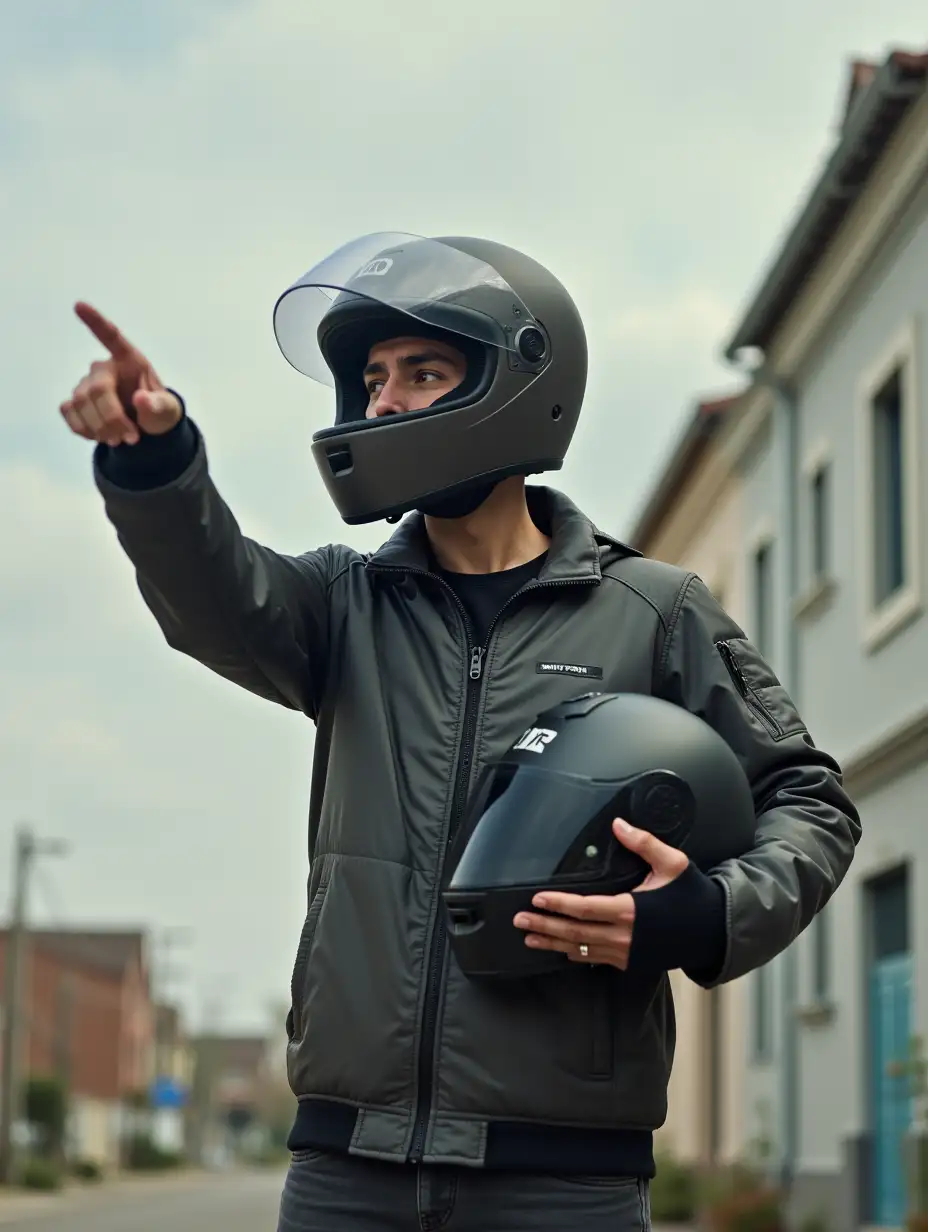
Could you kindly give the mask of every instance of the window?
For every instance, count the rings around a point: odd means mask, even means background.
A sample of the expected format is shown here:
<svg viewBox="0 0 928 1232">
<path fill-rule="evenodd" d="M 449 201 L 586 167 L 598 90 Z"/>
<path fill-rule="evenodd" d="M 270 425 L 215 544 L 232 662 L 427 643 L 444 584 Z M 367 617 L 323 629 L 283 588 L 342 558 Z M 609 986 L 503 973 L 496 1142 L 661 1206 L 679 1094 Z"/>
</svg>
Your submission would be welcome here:
<svg viewBox="0 0 928 1232">
<path fill-rule="evenodd" d="M 897 367 L 872 399 L 871 439 L 873 548 L 872 555 L 872 606 L 877 609 L 899 593 L 906 584 L 906 481 L 903 463 L 904 420 L 903 415 L 902 370 Z"/>
<path fill-rule="evenodd" d="M 813 1002 L 821 1005 L 829 1001 L 831 992 L 831 967 L 830 948 L 831 934 L 829 910 L 827 906 L 816 916 L 810 929 L 812 950 L 811 957 L 811 989 Z"/>
<path fill-rule="evenodd" d="M 860 572 L 860 588 L 865 646 L 873 653 L 922 611 L 920 495 L 920 438 L 917 408 L 916 332 L 911 321 L 863 381 L 860 400 L 859 469 L 861 488 L 859 532 L 863 549 Z"/>
<path fill-rule="evenodd" d="M 830 574 L 831 570 L 830 479 L 830 469 L 828 464 L 821 464 L 813 472 L 810 483 L 811 570 L 813 583 L 823 582 Z"/>
<path fill-rule="evenodd" d="M 760 653 L 766 657 L 772 653 L 773 627 L 773 544 L 767 540 L 755 550 L 753 564 L 754 643 Z"/>
<path fill-rule="evenodd" d="M 876 962 L 910 953 L 912 946 L 912 939 L 910 935 L 910 899 L 909 868 L 904 865 L 868 883 L 872 961 Z"/>
<path fill-rule="evenodd" d="M 768 1062 L 772 1057 L 772 1028 L 773 1006 L 772 968 L 767 965 L 756 970 L 753 975 L 753 1052 L 755 1062 Z"/>
</svg>

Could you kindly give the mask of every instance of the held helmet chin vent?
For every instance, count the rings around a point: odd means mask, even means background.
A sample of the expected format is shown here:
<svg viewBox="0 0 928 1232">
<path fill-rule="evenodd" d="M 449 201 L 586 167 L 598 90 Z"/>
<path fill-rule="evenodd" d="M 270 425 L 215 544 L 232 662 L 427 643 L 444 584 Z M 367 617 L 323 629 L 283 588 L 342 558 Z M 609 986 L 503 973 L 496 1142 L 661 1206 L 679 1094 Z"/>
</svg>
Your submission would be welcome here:
<svg viewBox="0 0 928 1232">
<path fill-rule="evenodd" d="M 631 891 L 645 879 L 649 866 L 615 839 L 611 823 L 619 816 L 684 852 L 704 872 L 751 849 L 757 826 L 751 789 L 738 758 L 721 736 L 700 718 L 666 701 L 645 695 L 598 693 L 573 699 L 541 714 L 499 763 L 486 771 L 461 830 L 451 877 L 443 895 L 452 949 L 464 974 L 473 979 L 515 979 L 561 970 L 569 959 L 559 952 L 529 949 L 512 919 L 520 911 L 533 911 L 532 898 L 543 889 L 607 896 Z"/>
<path fill-rule="evenodd" d="M 502 478 L 560 469 L 576 425 L 586 384 L 587 352 L 584 329 L 575 305 L 561 283 L 544 267 L 516 250 L 488 241 L 459 237 L 427 238 L 399 233 L 379 233 L 361 238 L 336 251 L 286 290 L 275 305 L 274 332 L 283 355 L 297 370 L 336 390 L 335 423 L 313 435 L 313 456 L 340 515 L 350 525 L 397 517 L 414 508 L 441 516 L 461 516 L 477 507 Z M 372 345 L 404 336 L 442 340 L 461 351 L 468 365 L 463 383 L 425 409 L 367 419 L 368 396 L 362 374 Z"/>
</svg>

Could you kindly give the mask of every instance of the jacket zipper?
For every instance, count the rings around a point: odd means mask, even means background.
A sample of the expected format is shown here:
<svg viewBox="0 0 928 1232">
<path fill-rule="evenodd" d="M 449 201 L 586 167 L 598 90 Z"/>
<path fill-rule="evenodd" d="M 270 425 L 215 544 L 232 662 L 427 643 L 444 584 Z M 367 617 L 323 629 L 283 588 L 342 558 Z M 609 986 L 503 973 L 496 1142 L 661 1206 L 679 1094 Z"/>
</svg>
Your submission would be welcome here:
<svg viewBox="0 0 928 1232">
<path fill-rule="evenodd" d="M 740 696 L 772 735 L 776 737 L 782 736 L 782 730 L 776 721 L 767 711 L 762 702 L 758 699 L 749 685 L 731 647 L 724 641 L 718 641 L 716 647 Z"/>
<path fill-rule="evenodd" d="M 418 1164 L 422 1160 L 432 1101 L 434 1073 L 434 1053 L 441 993 L 441 977 L 444 964 L 447 933 L 445 918 L 439 902 L 429 946 L 423 1024 L 418 1060 L 418 1086 L 415 1121 L 410 1149 L 410 1162 Z M 465 631 L 466 643 L 470 647 L 464 721 L 449 826 L 436 884 L 439 892 L 443 882 L 445 856 L 452 842 L 465 806 L 470 776 L 481 689 L 484 648 L 472 645 L 472 628 L 465 609 L 453 591 L 448 587 L 460 612 Z"/>
<path fill-rule="evenodd" d="M 594 581 L 578 579 L 529 583 L 507 601 L 497 613 L 488 628 L 484 646 L 472 645 L 472 627 L 465 608 L 454 591 L 441 577 L 426 570 L 391 566 L 374 566 L 381 571 L 394 571 L 423 576 L 439 584 L 451 597 L 461 616 L 467 650 L 468 681 L 464 721 L 452 802 L 451 816 L 437 881 L 439 889 L 443 883 L 445 859 L 463 815 L 467 799 L 483 676 L 483 663 L 497 624 L 508 607 L 528 592 L 558 586 L 587 585 Z M 434 1052 L 447 934 L 445 918 L 439 903 L 425 967 L 428 972 L 424 1004 L 423 1026 L 417 1065 L 418 1083 L 415 1120 L 408 1162 L 419 1164 L 422 1160 L 432 1103 L 434 1068 Z"/>
</svg>

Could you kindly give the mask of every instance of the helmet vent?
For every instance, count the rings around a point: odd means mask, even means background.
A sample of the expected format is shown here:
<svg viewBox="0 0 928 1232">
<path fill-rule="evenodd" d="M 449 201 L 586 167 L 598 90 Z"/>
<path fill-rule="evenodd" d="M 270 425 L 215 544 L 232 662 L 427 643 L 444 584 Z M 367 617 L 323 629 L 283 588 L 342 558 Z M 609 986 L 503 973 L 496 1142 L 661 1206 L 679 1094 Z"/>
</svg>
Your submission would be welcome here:
<svg viewBox="0 0 928 1232">
<path fill-rule="evenodd" d="M 339 445 L 326 449 L 326 456 L 331 472 L 336 478 L 349 474 L 353 469 L 353 461 L 350 446 Z"/>
</svg>

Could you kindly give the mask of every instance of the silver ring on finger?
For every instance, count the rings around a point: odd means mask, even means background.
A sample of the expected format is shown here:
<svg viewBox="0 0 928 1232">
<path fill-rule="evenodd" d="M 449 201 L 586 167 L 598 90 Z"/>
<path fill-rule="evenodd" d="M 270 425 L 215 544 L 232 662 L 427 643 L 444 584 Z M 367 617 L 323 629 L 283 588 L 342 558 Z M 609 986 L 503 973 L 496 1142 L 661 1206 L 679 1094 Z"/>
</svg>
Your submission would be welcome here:
<svg viewBox="0 0 928 1232">
<path fill-rule="evenodd" d="M 586 943 L 581 943 L 578 948 L 580 957 L 586 960 L 589 956 L 589 947 Z"/>
</svg>

